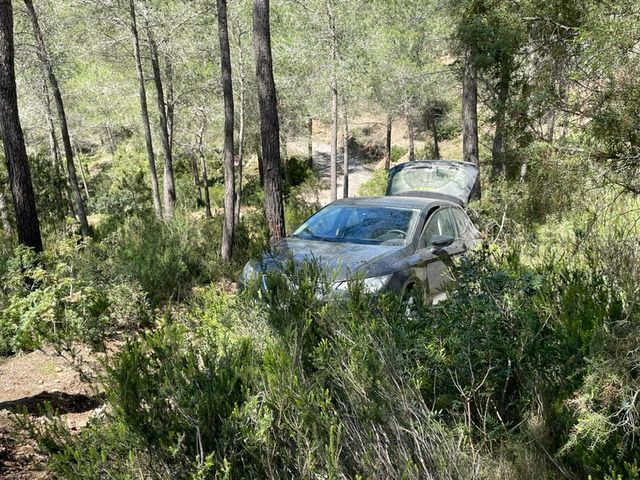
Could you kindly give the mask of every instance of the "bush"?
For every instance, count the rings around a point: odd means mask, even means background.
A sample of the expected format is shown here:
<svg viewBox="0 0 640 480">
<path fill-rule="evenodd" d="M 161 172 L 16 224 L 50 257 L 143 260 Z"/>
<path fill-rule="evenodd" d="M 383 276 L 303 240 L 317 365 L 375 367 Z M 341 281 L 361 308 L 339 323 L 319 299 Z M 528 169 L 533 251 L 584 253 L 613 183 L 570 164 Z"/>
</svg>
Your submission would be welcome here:
<svg viewBox="0 0 640 480">
<path fill-rule="evenodd" d="M 261 235 L 250 239 L 248 227 L 242 222 L 236 233 L 235 246 L 237 254 L 235 263 L 228 264 L 220 261 L 220 243 L 222 236 L 222 218 L 204 219 L 178 213 L 171 223 L 166 223 L 151 216 L 145 218 L 131 217 L 99 246 L 100 254 L 107 263 L 109 274 L 132 279 L 139 283 L 155 302 L 165 301 L 169 299 L 179 300 L 189 296 L 194 286 L 225 278 L 235 279 L 237 273 L 249 256 L 256 253 L 256 245 L 263 246 Z"/>
<path fill-rule="evenodd" d="M 391 162 L 394 163 L 398 162 L 398 161 L 408 153 L 408 148 L 402 146 L 394 145 L 393 144 L 391 151 Z"/>
<path fill-rule="evenodd" d="M 288 160 L 285 166 L 285 171 L 283 175 L 285 182 L 285 196 L 287 191 L 293 187 L 297 187 L 313 178 L 315 180 L 315 173 L 309 165 L 307 158 L 292 156 Z"/>
<path fill-rule="evenodd" d="M 374 171 L 373 176 L 367 181 L 362 184 L 359 190 L 358 194 L 361 196 L 380 196 L 385 195 L 387 187 L 387 171 L 383 169 L 379 169 Z"/>
<path fill-rule="evenodd" d="M 95 348 L 102 348 L 105 340 L 119 331 L 146 324 L 151 316 L 145 294 L 136 283 L 103 283 L 77 269 L 74 256 L 84 255 L 84 245 L 75 246 L 72 240 L 58 244 L 38 256 L 28 249 L 19 246 L 10 261 L 7 273 L 2 277 L 3 286 L 0 298 L 0 355 L 5 355 L 19 351 L 35 349 L 46 341 L 53 342 L 58 348 L 69 349 L 74 342 L 86 343 Z"/>
<path fill-rule="evenodd" d="M 29 427 L 50 456 L 49 467 L 65 478 L 102 476 L 121 479 L 133 464 L 139 474 L 172 478 L 306 478 L 314 477 L 369 478 L 463 478 L 471 474 L 471 462 L 431 413 L 404 374 L 388 323 L 396 320 L 402 309 L 394 299 L 372 299 L 354 290 L 352 300 L 338 306 L 319 302 L 314 294 L 321 279 L 312 268 L 294 280 L 303 288 L 289 290 L 282 281 L 264 305 L 257 305 L 247 298 L 235 299 L 217 293 L 201 291 L 192 314 L 182 322 L 169 322 L 153 333 L 144 334 L 124 346 L 109 368 L 105 386 L 110 412 L 74 437 L 53 423 Z"/>
</svg>

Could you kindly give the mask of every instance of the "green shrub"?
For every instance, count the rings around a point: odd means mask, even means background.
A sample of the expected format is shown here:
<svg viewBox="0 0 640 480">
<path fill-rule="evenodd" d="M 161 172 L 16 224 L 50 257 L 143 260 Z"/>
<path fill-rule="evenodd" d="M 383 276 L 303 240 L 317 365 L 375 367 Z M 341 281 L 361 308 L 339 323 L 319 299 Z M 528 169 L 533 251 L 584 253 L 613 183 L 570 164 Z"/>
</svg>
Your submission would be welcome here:
<svg viewBox="0 0 640 480">
<path fill-rule="evenodd" d="M 358 194 L 361 196 L 380 196 L 385 195 L 387 186 L 387 171 L 383 169 L 378 169 L 373 172 L 373 176 L 367 181 L 362 184 L 359 190 Z"/>
<path fill-rule="evenodd" d="M 119 331 L 147 324 L 150 314 L 145 293 L 134 283 L 103 283 L 76 268 L 75 256 L 83 256 L 85 248 L 82 244 L 74 246 L 75 238 L 58 244 L 39 255 L 21 247 L 17 248 L 9 263 L 8 270 L 2 278 L 3 284 L 0 300 L 0 355 L 6 355 L 21 350 L 30 350 L 38 347 L 46 340 L 61 348 L 68 348 L 75 342 L 82 342 L 101 349 L 105 340 Z"/>
<path fill-rule="evenodd" d="M 283 175 L 285 182 L 285 196 L 287 191 L 287 190 L 293 187 L 298 187 L 310 179 L 315 177 L 315 173 L 309 165 L 307 158 L 293 156 L 288 159 Z"/>
<path fill-rule="evenodd" d="M 62 477 L 101 476 L 126 479 L 127 468 L 135 464 L 138 474 L 172 478 L 308 478 L 312 477 L 371 478 L 463 478 L 471 474 L 471 462 L 430 412 L 403 372 L 400 352 L 395 348 L 389 322 L 396 321 L 402 310 L 395 299 L 373 299 L 353 289 L 353 299 L 345 304 L 324 304 L 314 295 L 321 278 L 312 267 L 294 279 L 302 288 L 291 290 L 281 280 L 266 303 L 258 304 L 248 298 L 235 299 L 216 292 L 199 291 L 192 314 L 183 323 L 174 321 L 127 343 L 109 366 L 106 379 L 107 415 L 73 437 L 56 423 L 31 424 L 32 434 L 39 438 L 41 447 L 50 457 L 49 467 Z"/>
<path fill-rule="evenodd" d="M 99 247 L 112 275 L 135 279 L 154 301 L 164 301 L 171 298 L 179 300 L 189 295 L 192 287 L 198 284 L 204 284 L 225 276 L 234 277 L 238 268 L 236 264 L 228 265 L 220 261 L 220 243 L 222 235 L 222 218 L 217 216 L 212 219 L 197 218 L 180 214 L 170 223 L 157 220 L 153 215 L 146 218 L 130 217 Z M 251 253 L 247 249 L 249 241 L 246 236 L 247 230 L 242 226 L 238 231 L 236 243 L 239 264 L 243 261 L 242 253 Z"/>
<path fill-rule="evenodd" d="M 394 163 L 398 162 L 399 160 L 407 154 L 408 150 L 408 148 L 402 146 L 394 145 L 393 144 L 391 151 L 391 162 Z"/>
</svg>

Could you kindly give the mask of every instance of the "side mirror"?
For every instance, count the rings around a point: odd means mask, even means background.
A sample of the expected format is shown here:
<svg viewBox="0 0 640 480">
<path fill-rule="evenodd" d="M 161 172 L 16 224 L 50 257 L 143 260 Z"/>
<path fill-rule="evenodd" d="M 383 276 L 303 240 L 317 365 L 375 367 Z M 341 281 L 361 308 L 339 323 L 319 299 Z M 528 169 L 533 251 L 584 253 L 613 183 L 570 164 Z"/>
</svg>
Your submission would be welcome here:
<svg viewBox="0 0 640 480">
<path fill-rule="evenodd" d="M 455 240 L 453 237 L 446 235 L 433 235 L 431 239 L 431 249 L 432 253 L 436 255 L 440 255 L 444 252 L 444 248 L 448 247 L 448 246 L 452 245 Z"/>
</svg>

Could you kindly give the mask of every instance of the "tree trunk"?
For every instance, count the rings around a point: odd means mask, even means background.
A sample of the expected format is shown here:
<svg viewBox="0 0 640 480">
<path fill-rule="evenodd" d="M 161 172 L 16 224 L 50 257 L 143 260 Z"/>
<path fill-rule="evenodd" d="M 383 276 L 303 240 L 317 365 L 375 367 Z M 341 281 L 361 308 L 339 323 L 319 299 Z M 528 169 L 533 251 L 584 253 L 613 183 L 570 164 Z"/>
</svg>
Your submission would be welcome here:
<svg viewBox="0 0 640 480">
<path fill-rule="evenodd" d="M 338 117 L 338 92 L 336 67 L 337 57 L 337 41 L 335 13 L 329 8 L 329 14 L 331 37 L 331 58 L 332 76 L 331 83 L 332 105 L 332 121 L 331 134 L 330 157 L 330 193 L 332 202 L 337 199 L 337 161 Z"/>
<path fill-rule="evenodd" d="M 90 192 L 89 190 L 85 172 L 85 169 L 83 165 L 82 160 L 78 155 L 78 162 L 80 169 L 81 177 L 85 194 L 87 201 L 90 199 Z"/>
<path fill-rule="evenodd" d="M 43 80 L 43 97 L 46 115 L 47 115 L 47 124 L 49 136 L 49 144 L 51 159 L 54 175 L 54 189 L 57 203 L 56 208 L 61 219 L 66 215 L 66 209 L 69 205 L 65 200 L 65 185 L 60 166 L 60 152 L 59 145 L 55 129 L 54 117 L 51 108 L 51 104 L 46 79 Z M 74 210 L 71 208 L 72 216 Z"/>
<path fill-rule="evenodd" d="M 145 18 L 145 25 L 151 58 L 153 75 L 156 92 L 157 107 L 159 116 L 159 125 L 164 156 L 164 212 L 165 218 L 169 219 L 173 218 L 174 214 L 176 196 L 174 178 L 172 152 L 169 134 L 169 125 L 167 115 L 167 111 L 158 54 L 157 46 L 150 27 L 146 10 L 142 10 Z"/>
<path fill-rule="evenodd" d="M 346 108 L 345 104 L 343 115 L 343 179 L 343 198 L 349 198 L 349 165 L 348 142 L 349 131 L 348 124 L 348 117 Z"/>
<path fill-rule="evenodd" d="M 439 147 L 439 141 L 437 127 L 437 122 L 434 115 L 429 117 L 430 128 L 432 132 L 433 142 L 434 156 L 436 160 L 442 159 L 441 158 Z"/>
<path fill-rule="evenodd" d="M 276 89 L 273 74 L 271 47 L 269 15 L 269 0 L 254 0 L 253 24 L 254 32 L 254 45 L 256 61 L 256 71 L 261 122 L 261 137 L 263 160 L 266 217 L 272 241 L 276 241 L 285 236 L 285 221 L 280 168 L 279 125 L 277 109 Z"/>
<path fill-rule="evenodd" d="M 52 91 L 58 114 L 62 138 L 70 184 L 74 197 L 76 209 L 81 228 L 82 235 L 86 236 L 90 235 L 90 231 L 84 204 L 79 186 L 73 158 L 72 148 L 63 101 L 56 76 L 54 72 L 50 57 L 47 51 L 32 0 L 24 0 L 28 15 L 31 22 L 37 46 L 37 54 L 46 71 Z"/>
<path fill-rule="evenodd" d="M 163 215 L 158 182 L 149 117 L 143 68 L 141 59 L 140 44 L 137 25 L 135 6 L 135 0 L 129 0 L 130 14 L 130 27 L 132 35 L 136 68 L 139 90 L 139 97 L 148 163 L 150 173 L 153 203 L 156 216 L 161 219 Z"/>
<path fill-rule="evenodd" d="M 109 144 L 109 148 L 112 160 L 115 158 L 116 145 L 115 142 L 111 128 L 108 124 L 106 128 Z"/>
<path fill-rule="evenodd" d="M 337 152 L 338 130 L 338 93 L 335 78 L 332 82 L 332 119 L 331 134 L 330 157 L 330 187 L 331 201 L 335 201 L 337 198 Z"/>
<path fill-rule="evenodd" d="M 385 164 L 385 170 L 389 170 L 391 162 L 392 137 L 392 118 L 390 114 L 388 114 L 386 124 L 386 141 Z"/>
<path fill-rule="evenodd" d="M 167 60 L 165 69 L 167 81 L 167 96 L 166 103 L 167 123 L 168 141 L 170 151 L 172 155 L 173 149 L 174 132 L 175 104 L 173 74 L 173 67 L 171 62 Z"/>
<path fill-rule="evenodd" d="M 407 120 L 408 131 L 409 151 L 409 161 L 415 161 L 415 132 L 413 122 L 412 120 L 408 115 Z"/>
<path fill-rule="evenodd" d="M 225 192 L 224 197 L 224 217 L 221 253 L 223 260 L 228 261 L 232 258 L 235 222 L 235 177 L 234 130 L 234 104 L 232 82 L 232 72 L 227 22 L 227 5 L 226 0 L 217 0 L 218 27 L 221 61 L 222 81 L 224 101 L 224 116 L 225 120 L 224 133 L 224 151 L 223 155 L 224 181 Z"/>
<path fill-rule="evenodd" d="M 259 175 L 259 183 L 261 187 L 264 187 L 264 162 L 263 160 L 261 147 L 259 143 L 257 144 L 256 145 L 256 151 Z"/>
<path fill-rule="evenodd" d="M 503 67 L 497 87 L 497 100 L 495 122 L 495 130 L 492 148 L 492 161 L 491 178 L 495 179 L 505 170 L 504 155 L 504 136 L 506 113 L 506 106 L 509 93 L 510 73 L 507 69 Z"/>
<path fill-rule="evenodd" d="M 308 162 L 309 168 L 313 168 L 313 120 L 310 114 L 307 118 L 307 123 L 306 123 L 308 135 L 307 140 L 308 138 Z"/>
<path fill-rule="evenodd" d="M 4 185 L 0 185 L 0 222 L 4 231 L 6 237 L 10 236 L 12 232 L 8 209 L 7 201 L 4 189 Z"/>
<path fill-rule="evenodd" d="M 43 249 L 34 193 L 24 139 L 19 117 L 15 77 L 13 30 L 13 16 L 11 0 L 0 0 L 0 123 L 5 156 L 12 193 L 18 239 L 21 244 L 28 246 L 39 252 Z"/>
<path fill-rule="evenodd" d="M 208 177 L 206 158 L 204 148 L 201 152 L 201 160 L 202 180 L 204 193 L 205 213 L 207 218 L 212 218 L 211 204 L 210 199 Z"/>
<path fill-rule="evenodd" d="M 239 85 L 240 89 L 239 94 L 239 131 L 238 148 L 237 171 L 237 180 L 234 212 L 235 216 L 234 223 L 236 227 L 240 222 L 240 214 L 242 193 L 243 179 L 244 146 L 245 140 L 245 83 L 244 58 L 240 37 L 239 39 L 238 52 L 239 68 L 240 72 Z"/>
<path fill-rule="evenodd" d="M 206 116 L 203 116 L 203 122 L 198 137 L 198 150 L 200 158 L 201 169 L 202 175 L 201 179 L 204 192 L 204 199 L 205 213 L 207 218 L 212 218 L 211 205 L 210 201 L 208 177 L 204 144 L 204 135 L 206 128 L 207 120 Z"/>
<path fill-rule="evenodd" d="M 471 61 L 469 53 L 466 54 L 463 75 L 463 160 L 475 164 L 479 169 L 478 123 L 477 118 L 477 75 L 475 67 Z M 480 176 L 478 176 L 478 180 L 474 189 L 476 198 L 480 198 L 481 192 Z"/>
<path fill-rule="evenodd" d="M 198 208 L 202 206 L 203 204 L 202 190 L 201 186 L 199 170 L 198 165 L 198 159 L 194 155 L 191 160 L 193 173 L 194 185 L 196 189 L 196 196 L 197 204 L 196 202 Z M 200 155 L 198 149 L 198 157 Z"/>
</svg>

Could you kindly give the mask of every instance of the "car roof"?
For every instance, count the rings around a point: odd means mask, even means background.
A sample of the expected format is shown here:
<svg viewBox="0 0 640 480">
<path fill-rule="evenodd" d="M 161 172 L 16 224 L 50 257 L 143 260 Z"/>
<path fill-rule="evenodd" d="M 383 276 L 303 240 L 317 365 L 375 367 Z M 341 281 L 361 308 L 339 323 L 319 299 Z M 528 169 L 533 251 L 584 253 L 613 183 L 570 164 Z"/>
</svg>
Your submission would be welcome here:
<svg viewBox="0 0 640 480">
<path fill-rule="evenodd" d="M 331 204 L 362 206 L 372 206 L 401 207 L 417 209 L 428 209 L 434 206 L 442 205 L 453 206 L 459 206 L 452 202 L 444 200 L 425 197 L 399 196 L 381 196 L 379 197 L 355 197 L 337 200 Z"/>
</svg>

